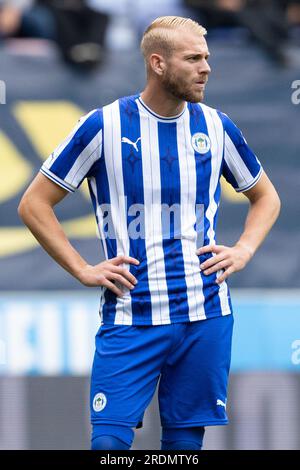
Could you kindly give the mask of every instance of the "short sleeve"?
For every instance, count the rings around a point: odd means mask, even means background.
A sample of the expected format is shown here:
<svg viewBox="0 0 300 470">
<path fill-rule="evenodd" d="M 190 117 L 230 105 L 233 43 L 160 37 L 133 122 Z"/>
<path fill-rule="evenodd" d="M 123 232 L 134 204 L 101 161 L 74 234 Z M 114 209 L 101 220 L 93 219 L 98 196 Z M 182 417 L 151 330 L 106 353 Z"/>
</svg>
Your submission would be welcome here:
<svg viewBox="0 0 300 470">
<path fill-rule="evenodd" d="M 101 158 L 102 148 L 102 136 L 103 120 L 101 111 L 97 108 L 81 118 L 71 133 L 54 151 L 43 164 L 40 170 L 44 175 L 68 191 L 73 192 L 78 188 L 97 160 Z"/>
<path fill-rule="evenodd" d="M 227 115 L 223 113 L 218 113 L 223 123 L 224 131 L 224 154 L 222 174 L 225 178 L 233 187 L 238 192 L 247 191 L 255 185 L 261 177 L 263 170 L 260 162 L 249 146 L 240 130 Z"/>
</svg>

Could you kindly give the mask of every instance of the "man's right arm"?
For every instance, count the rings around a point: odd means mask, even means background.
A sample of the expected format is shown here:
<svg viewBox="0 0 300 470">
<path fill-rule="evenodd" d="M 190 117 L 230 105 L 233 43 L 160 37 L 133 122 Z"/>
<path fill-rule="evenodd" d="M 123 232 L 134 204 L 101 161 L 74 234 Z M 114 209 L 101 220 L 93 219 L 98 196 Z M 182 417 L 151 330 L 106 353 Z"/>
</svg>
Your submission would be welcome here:
<svg viewBox="0 0 300 470">
<path fill-rule="evenodd" d="M 53 259 L 72 275 L 83 284 L 90 287 L 103 286 L 111 290 L 118 296 L 122 296 L 123 292 L 113 283 L 116 281 L 131 290 L 136 284 L 136 278 L 126 269 L 122 267 L 123 263 L 139 264 L 138 260 L 131 257 L 123 256 L 119 256 L 105 261 L 94 266 L 89 265 L 73 247 L 66 236 L 54 212 L 54 206 L 60 202 L 68 193 L 67 191 L 53 182 L 41 173 L 39 173 L 24 194 L 18 208 L 18 212 L 21 218 L 37 240 Z"/>
</svg>

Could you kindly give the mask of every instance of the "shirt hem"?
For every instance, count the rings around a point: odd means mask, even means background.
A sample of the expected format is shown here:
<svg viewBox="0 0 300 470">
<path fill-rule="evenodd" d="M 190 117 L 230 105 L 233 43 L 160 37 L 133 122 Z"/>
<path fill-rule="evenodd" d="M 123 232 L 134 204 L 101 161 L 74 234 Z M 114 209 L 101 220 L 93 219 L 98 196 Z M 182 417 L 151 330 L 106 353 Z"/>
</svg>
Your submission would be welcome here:
<svg viewBox="0 0 300 470">
<path fill-rule="evenodd" d="M 208 320 L 211 318 L 226 316 L 234 313 L 229 309 L 222 313 L 218 312 L 210 312 L 204 317 L 199 317 L 195 316 L 187 318 L 188 317 L 178 317 L 170 319 L 163 321 L 159 323 L 155 323 L 148 321 L 147 322 L 143 321 L 135 321 L 131 323 L 115 323 L 114 321 L 110 321 L 110 319 L 107 321 L 101 318 L 101 324 L 121 325 L 128 326 L 157 326 L 178 323 L 188 323 L 196 321 Z"/>
</svg>

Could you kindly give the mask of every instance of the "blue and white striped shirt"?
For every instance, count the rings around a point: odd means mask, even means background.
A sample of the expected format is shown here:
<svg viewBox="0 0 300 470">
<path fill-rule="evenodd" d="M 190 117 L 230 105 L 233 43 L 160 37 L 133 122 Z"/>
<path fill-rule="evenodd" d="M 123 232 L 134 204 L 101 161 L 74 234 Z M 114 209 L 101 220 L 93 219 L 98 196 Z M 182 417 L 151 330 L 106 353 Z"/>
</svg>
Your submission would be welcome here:
<svg viewBox="0 0 300 470">
<path fill-rule="evenodd" d="M 167 118 L 157 115 L 145 105 L 139 95 L 120 99 L 100 109 L 94 110 L 82 118 L 69 137 L 54 151 L 40 169 L 43 174 L 70 192 L 74 192 L 87 177 L 101 240 L 106 260 L 122 254 L 133 257 L 141 261 L 138 266 L 124 265 L 139 281 L 133 290 L 125 289 L 123 297 L 119 297 L 102 286 L 100 308 L 102 323 L 126 325 L 157 325 L 200 320 L 232 313 L 229 290 L 226 282 L 216 285 L 216 274 L 204 275 L 200 270 L 199 264 L 214 255 L 209 253 L 198 257 L 195 252 L 200 246 L 215 243 L 215 227 L 221 192 L 220 185 L 221 174 L 238 191 L 245 191 L 255 185 L 262 173 L 261 164 L 247 144 L 241 132 L 226 115 L 203 104 L 186 103 L 184 110 L 177 116 Z"/>
</svg>

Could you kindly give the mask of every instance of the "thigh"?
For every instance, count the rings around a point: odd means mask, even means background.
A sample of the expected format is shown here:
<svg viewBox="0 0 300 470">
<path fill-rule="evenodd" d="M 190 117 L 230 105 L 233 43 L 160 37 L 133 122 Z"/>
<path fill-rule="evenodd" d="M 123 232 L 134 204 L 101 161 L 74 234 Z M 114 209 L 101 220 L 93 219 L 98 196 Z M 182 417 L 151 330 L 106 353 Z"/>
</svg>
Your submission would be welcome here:
<svg viewBox="0 0 300 470">
<path fill-rule="evenodd" d="M 232 314 L 227 316 L 219 317 L 188 323 L 186 326 L 180 342 L 175 350 L 170 353 L 162 371 L 159 387 L 159 405 L 162 425 L 168 427 L 181 427 L 202 426 L 222 424 L 227 424 L 226 406 L 228 377 L 230 367 L 233 320 Z"/>
<path fill-rule="evenodd" d="M 168 328 L 162 328 L 170 325 L 154 326 L 143 326 L 109 325 L 104 324 L 100 328 L 96 338 L 96 348 L 92 370 L 90 402 L 92 423 L 102 423 L 135 426 L 143 419 L 143 414 L 155 391 L 163 361 L 169 346 Z"/>
</svg>

